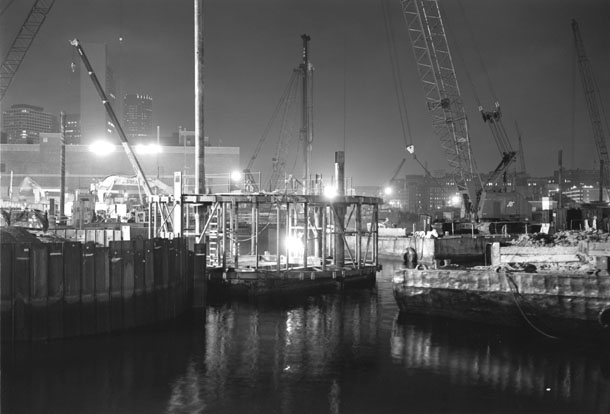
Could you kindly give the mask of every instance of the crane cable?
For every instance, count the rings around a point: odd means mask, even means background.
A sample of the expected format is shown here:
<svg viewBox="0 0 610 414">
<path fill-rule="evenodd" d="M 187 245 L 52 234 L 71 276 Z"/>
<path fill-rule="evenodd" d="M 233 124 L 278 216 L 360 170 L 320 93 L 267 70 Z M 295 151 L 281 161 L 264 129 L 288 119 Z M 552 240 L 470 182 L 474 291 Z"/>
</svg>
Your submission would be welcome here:
<svg viewBox="0 0 610 414">
<path fill-rule="evenodd" d="M 12 4 L 14 1 L 15 0 L 10 0 L 8 4 L 1 10 L 0 11 L 0 16 L 2 16 L 8 9 Z"/>
<path fill-rule="evenodd" d="M 391 65 L 395 93 L 400 114 L 400 118 L 405 148 L 413 144 L 411 129 L 408 117 L 406 105 L 406 99 L 404 95 L 404 89 L 400 75 L 400 65 L 397 57 L 395 37 L 392 28 L 389 17 L 388 2 L 383 0 L 379 0 L 382 11 L 384 22 L 384 26 Z"/>
<path fill-rule="evenodd" d="M 288 84 L 285 88 L 274 110 L 270 119 L 267 124 L 263 133 L 260 138 L 258 143 L 253 153 L 247 166 L 247 169 L 250 170 L 261 149 L 263 144 L 268 137 L 271 129 L 277 116 L 287 99 L 289 95 L 295 81 L 296 75 L 293 73 L 289 80 Z"/>
<path fill-rule="evenodd" d="M 492 81 L 483 59 L 479 48 L 477 43 L 476 43 L 474 34 L 470 23 L 464 10 L 462 2 L 459 0 L 457 2 L 461 13 L 466 24 L 467 31 L 475 52 L 479 61 L 480 66 L 483 71 L 490 93 L 494 101 L 496 102 L 498 101 L 497 96 L 493 87 Z M 467 75 L 470 82 L 476 97 L 476 91 L 472 80 L 469 75 Z M 480 107 L 480 102 L 477 95 L 477 103 Z M 465 72 L 468 73 L 466 66 L 464 63 Z M 464 62 L 462 58 L 462 60 L 463 64 Z"/>
</svg>

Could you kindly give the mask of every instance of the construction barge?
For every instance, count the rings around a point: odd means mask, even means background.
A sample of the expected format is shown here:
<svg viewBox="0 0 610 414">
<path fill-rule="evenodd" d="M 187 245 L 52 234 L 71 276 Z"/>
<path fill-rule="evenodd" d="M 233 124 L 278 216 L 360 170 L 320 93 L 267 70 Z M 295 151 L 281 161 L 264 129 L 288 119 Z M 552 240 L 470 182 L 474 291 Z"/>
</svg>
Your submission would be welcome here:
<svg viewBox="0 0 610 414">
<path fill-rule="evenodd" d="M 514 327 L 527 327 L 548 337 L 563 337 L 588 336 L 605 340 L 610 339 L 610 280 L 609 267 L 610 245 L 608 241 L 595 242 L 580 239 L 574 246 L 528 246 L 502 245 L 498 241 L 491 244 L 491 265 L 465 266 L 439 259 L 426 263 L 415 263 L 412 252 L 405 255 L 405 267 L 395 273 L 393 280 L 393 292 L 401 313 L 451 318 Z"/>
<path fill-rule="evenodd" d="M 208 195 L 183 195 L 182 200 L 183 208 L 194 204 L 207 211 L 205 224 L 197 238 L 197 243 L 205 247 L 195 254 L 206 255 L 209 294 L 224 293 L 246 297 L 276 294 L 299 293 L 321 290 L 336 290 L 348 285 L 374 283 L 377 273 L 381 268 L 378 259 L 377 243 L 378 239 L 377 227 L 378 207 L 382 202 L 379 198 L 363 196 L 337 196 L 284 194 L 276 193 L 228 193 Z"/>
</svg>

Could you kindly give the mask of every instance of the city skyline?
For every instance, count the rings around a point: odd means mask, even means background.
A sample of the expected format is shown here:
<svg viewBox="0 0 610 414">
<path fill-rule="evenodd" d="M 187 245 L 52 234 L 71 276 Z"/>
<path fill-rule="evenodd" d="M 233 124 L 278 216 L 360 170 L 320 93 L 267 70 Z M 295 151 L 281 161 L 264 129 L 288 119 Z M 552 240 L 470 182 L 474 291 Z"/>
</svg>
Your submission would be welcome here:
<svg viewBox="0 0 610 414">
<path fill-rule="evenodd" d="M 215 144 L 240 147 L 243 167 L 255 149 L 292 70 L 300 63 L 300 34 L 311 35 L 310 54 L 315 70 L 314 97 L 314 171 L 330 172 L 334 151 L 346 150 L 346 175 L 361 185 L 383 185 L 402 158 L 409 158 L 401 174 L 422 174 L 422 169 L 404 150 L 406 141 L 415 144 L 418 159 L 432 170 L 447 169 L 447 162 L 432 129 L 432 117 L 427 111 L 398 0 L 387 4 L 397 49 L 411 135 L 403 137 L 380 1 L 334 1 L 305 3 L 265 0 L 252 4 L 240 1 L 230 2 L 206 1 L 204 12 L 205 135 Z M 480 173 L 493 169 L 501 158 L 488 130 L 477 111 L 477 101 L 490 110 L 496 97 L 501 105 L 513 147 L 517 146 L 514 121 L 522 132 L 526 164 L 531 175 L 550 175 L 557 166 L 557 151 L 563 149 L 565 168 L 591 168 L 595 163 L 595 147 L 575 62 L 570 24 L 572 18 L 578 20 L 601 93 L 610 89 L 609 57 L 605 48 L 610 39 L 605 23 L 610 7 L 606 0 L 567 1 L 473 2 L 441 2 L 469 123 L 473 153 Z M 171 7 L 161 1 L 64 2 L 58 1 L 31 47 L 2 104 L 2 110 L 12 103 L 40 104 L 52 112 L 68 111 L 64 90 L 70 81 L 70 62 L 79 63 L 67 40 L 77 37 L 83 42 L 106 42 L 115 65 L 120 94 L 146 92 L 155 98 L 155 117 L 164 137 L 181 126 L 193 130 L 193 1 L 173 1 Z M 27 14 L 28 1 L 13 4 L 2 16 L 2 45 L 4 50 Z M 270 139 L 253 168 L 263 171 L 275 151 Z M 40 76 L 41 63 L 47 76 Z"/>
</svg>

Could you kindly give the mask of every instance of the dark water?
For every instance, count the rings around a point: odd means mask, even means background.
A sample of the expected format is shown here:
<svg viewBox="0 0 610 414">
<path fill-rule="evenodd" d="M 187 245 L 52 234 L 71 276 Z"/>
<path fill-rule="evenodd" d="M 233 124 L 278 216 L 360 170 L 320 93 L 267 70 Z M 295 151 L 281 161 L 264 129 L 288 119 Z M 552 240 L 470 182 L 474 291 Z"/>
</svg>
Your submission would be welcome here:
<svg viewBox="0 0 610 414">
<path fill-rule="evenodd" d="M 231 302 L 210 306 L 206 311 L 165 327 L 112 336 L 60 341 L 47 344 L 2 346 L 2 413 L 379 413 L 458 412 L 472 413 L 559 412 L 610 413 L 610 385 L 609 350 L 578 342 L 566 343 L 535 337 L 535 333 L 505 332 L 493 328 L 399 316 L 392 294 L 391 279 L 393 271 L 401 263 L 388 261 L 379 275 L 376 287 L 308 297 L 285 303 L 255 303 Z"/>
</svg>

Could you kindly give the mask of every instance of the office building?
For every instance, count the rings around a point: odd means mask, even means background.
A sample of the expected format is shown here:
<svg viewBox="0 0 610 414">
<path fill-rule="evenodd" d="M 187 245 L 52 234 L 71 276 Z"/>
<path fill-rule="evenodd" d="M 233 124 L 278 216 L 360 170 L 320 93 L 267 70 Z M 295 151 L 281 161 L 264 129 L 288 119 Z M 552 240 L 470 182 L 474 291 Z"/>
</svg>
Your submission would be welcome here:
<svg viewBox="0 0 610 414">
<path fill-rule="evenodd" d="M 147 95 L 137 94 L 126 94 L 123 100 L 123 122 L 122 127 L 129 141 L 135 143 L 147 143 L 156 141 L 156 137 L 153 132 L 153 101 L 151 97 Z"/>
<path fill-rule="evenodd" d="M 109 140 L 113 142 L 119 142 L 119 139 L 109 118 L 103 103 L 87 71 L 81 64 L 79 68 L 80 74 L 80 118 L 81 144 L 87 145 L 99 140 Z M 108 99 L 110 104 L 116 112 L 115 104 L 116 104 L 114 75 L 109 63 L 106 44 L 87 43 L 83 45 L 91 65 Z"/>
<path fill-rule="evenodd" d="M 25 104 L 14 104 L 7 110 L 3 112 L 2 123 L 2 130 L 8 135 L 6 139 L 8 143 L 17 144 L 27 144 L 40 143 L 40 133 L 52 133 L 60 131 L 57 116 L 49 113 L 45 113 L 43 107 Z"/>
</svg>

